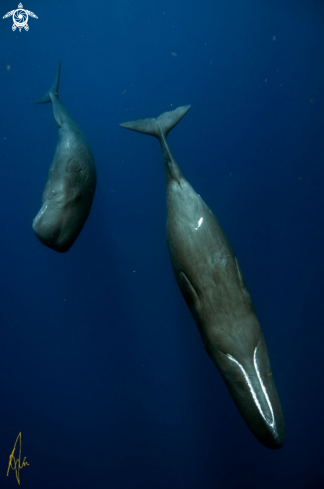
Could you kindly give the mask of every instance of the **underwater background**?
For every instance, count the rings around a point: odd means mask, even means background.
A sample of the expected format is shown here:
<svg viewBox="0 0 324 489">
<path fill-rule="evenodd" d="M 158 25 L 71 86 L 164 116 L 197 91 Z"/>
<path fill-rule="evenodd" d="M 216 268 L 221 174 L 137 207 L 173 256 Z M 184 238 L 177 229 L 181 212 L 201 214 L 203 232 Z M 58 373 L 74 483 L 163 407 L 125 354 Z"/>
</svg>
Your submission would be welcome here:
<svg viewBox="0 0 324 489">
<path fill-rule="evenodd" d="M 9 456 L 20 431 L 22 435 L 22 453 L 29 465 L 20 470 L 21 488 L 112 489 L 324 488 L 323 414 L 324 410 L 324 286 L 324 205 L 324 2 L 319 0 L 134 0 L 101 2 L 94 0 L 23 1 L 23 7 L 35 13 L 39 19 L 29 18 L 29 31 L 12 31 L 12 18 L 1 19 L 7 12 L 17 8 L 18 0 L 1 0 L 0 25 L 0 224 L 1 295 L 0 322 L 0 488 L 19 487 L 13 469 L 7 474 Z M 186 178 L 216 214 L 236 252 L 268 346 L 272 370 L 285 417 L 287 442 L 281 450 L 271 451 L 257 441 L 243 421 L 217 369 L 204 350 L 197 328 L 174 279 L 165 239 L 165 187 L 162 157 L 158 140 L 119 128 L 119 123 L 158 115 L 188 103 L 193 107 L 168 137 L 170 148 Z M 78 239 L 67 254 L 59 254 L 41 244 L 32 231 L 32 221 L 40 207 L 42 194 L 56 146 L 57 132 L 52 105 L 32 105 L 52 85 L 60 59 L 62 63 L 59 98 L 87 137 L 96 161 L 98 180 L 92 211 Z"/>
</svg>

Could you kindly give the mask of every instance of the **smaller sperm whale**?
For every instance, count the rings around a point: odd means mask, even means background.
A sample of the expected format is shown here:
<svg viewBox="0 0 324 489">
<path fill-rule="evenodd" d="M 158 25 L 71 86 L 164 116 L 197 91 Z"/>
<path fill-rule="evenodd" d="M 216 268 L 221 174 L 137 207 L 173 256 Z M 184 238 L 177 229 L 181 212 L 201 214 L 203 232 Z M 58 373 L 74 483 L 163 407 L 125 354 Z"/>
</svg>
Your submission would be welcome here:
<svg viewBox="0 0 324 489">
<path fill-rule="evenodd" d="M 236 256 L 225 234 L 213 213 L 185 178 L 171 153 L 166 139 L 169 132 L 189 110 L 189 105 L 163 114 L 156 118 L 133 121 L 121 124 L 122 127 L 156 137 L 159 141 L 162 149 L 166 182 L 167 206 L 167 221 L 166 226 L 167 242 L 174 274 L 183 296 L 197 324 L 204 347 L 219 370 L 235 403 L 243 418 L 257 439 L 268 448 L 276 449 L 283 446 L 285 438 L 285 429 L 283 416 L 272 374 L 266 344 Z"/>
<path fill-rule="evenodd" d="M 48 179 L 43 194 L 41 208 L 33 221 L 33 230 L 40 241 L 46 246 L 58 252 L 63 253 L 69 250 L 77 238 L 83 227 L 90 212 L 96 186 L 96 165 L 90 147 L 80 129 L 60 101 L 58 97 L 58 91 L 60 76 L 61 65 L 60 62 L 55 80 L 49 92 L 39 99 L 35 104 L 52 103 L 55 120 L 59 129 L 57 146 L 49 172 Z"/>
</svg>

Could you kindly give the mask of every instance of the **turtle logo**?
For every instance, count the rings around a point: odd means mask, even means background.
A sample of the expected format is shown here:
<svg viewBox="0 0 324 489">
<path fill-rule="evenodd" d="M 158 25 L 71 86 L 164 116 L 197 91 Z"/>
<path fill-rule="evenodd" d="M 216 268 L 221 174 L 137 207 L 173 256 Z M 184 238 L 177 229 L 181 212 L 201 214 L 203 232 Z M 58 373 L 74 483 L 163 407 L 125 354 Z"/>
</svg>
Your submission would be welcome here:
<svg viewBox="0 0 324 489">
<path fill-rule="evenodd" d="M 23 9 L 23 6 L 20 2 L 17 9 L 9 12 L 3 16 L 3 19 L 7 18 L 11 16 L 12 16 L 13 20 L 12 30 L 14 31 L 18 28 L 20 33 L 22 28 L 23 28 L 27 31 L 29 30 L 28 21 L 28 16 L 38 19 L 38 18 L 33 12 Z"/>
</svg>

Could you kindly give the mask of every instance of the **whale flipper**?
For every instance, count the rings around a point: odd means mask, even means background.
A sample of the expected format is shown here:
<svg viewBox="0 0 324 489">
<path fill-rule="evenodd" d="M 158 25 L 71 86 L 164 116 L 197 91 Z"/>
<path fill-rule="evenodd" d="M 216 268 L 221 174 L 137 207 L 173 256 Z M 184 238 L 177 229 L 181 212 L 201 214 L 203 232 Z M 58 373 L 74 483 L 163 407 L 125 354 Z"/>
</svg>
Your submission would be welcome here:
<svg viewBox="0 0 324 489">
<path fill-rule="evenodd" d="M 142 120 L 132 121 L 125 123 L 120 124 L 120 126 L 134 131 L 154 136 L 155 137 L 160 140 L 161 134 L 166 137 L 172 128 L 176 126 L 178 123 L 190 109 L 192 107 L 188 105 L 187 106 L 179 107 L 173 111 L 168 112 L 164 113 L 157 118 L 150 118 Z"/>
<path fill-rule="evenodd" d="M 59 62 L 58 70 L 54 81 L 52 86 L 48 92 L 42 97 L 33 103 L 35 104 L 52 103 L 52 100 L 51 95 L 56 95 L 58 98 L 58 91 L 60 78 L 61 66 L 61 62 Z"/>
<path fill-rule="evenodd" d="M 181 271 L 179 275 L 179 286 L 183 296 L 185 300 L 188 305 L 188 307 L 194 306 L 196 308 L 200 307 L 199 306 L 199 298 L 197 293 L 192 285 L 184 273 Z"/>
</svg>

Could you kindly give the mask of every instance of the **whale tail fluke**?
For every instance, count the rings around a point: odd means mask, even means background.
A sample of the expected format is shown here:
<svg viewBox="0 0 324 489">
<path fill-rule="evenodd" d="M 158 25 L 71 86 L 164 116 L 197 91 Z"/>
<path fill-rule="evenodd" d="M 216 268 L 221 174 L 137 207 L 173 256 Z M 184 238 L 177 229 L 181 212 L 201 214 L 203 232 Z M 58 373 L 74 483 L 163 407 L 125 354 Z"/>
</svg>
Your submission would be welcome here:
<svg viewBox="0 0 324 489">
<path fill-rule="evenodd" d="M 53 84 L 49 91 L 42 97 L 38 99 L 35 103 L 36 104 L 50 103 L 52 102 L 51 95 L 56 95 L 54 96 L 58 97 L 58 92 L 60 76 L 61 66 L 61 62 L 59 62 L 58 70 Z"/>
<path fill-rule="evenodd" d="M 120 124 L 120 126 L 134 131 L 142 133 L 151 135 L 155 137 L 160 140 L 163 135 L 166 138 L 171 129 L 180 121 L 189 110 L 191 106 L 188 105 L 186 106 L 179 107 L 173 111 L 163 113 L 157 118 L 150 118 L 142 120 L 132 121 Z"/>
</svg>

